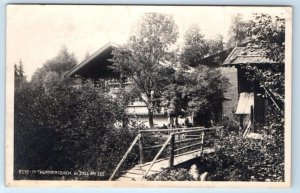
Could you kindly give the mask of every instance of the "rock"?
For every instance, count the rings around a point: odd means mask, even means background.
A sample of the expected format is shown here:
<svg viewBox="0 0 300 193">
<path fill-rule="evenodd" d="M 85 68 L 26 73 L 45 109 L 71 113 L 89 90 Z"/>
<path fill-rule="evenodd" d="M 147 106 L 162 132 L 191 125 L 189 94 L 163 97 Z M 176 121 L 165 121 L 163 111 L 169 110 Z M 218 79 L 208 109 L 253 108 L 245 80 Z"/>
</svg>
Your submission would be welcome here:
<svg viewBox="0 0 300 193">
<path fill-rule="evenodd" d="M 208 172 L 204 172 L 204 173 L 200 175 L 200 181 L 206 181 L 206 179 Z"/>
<path fill-rule="evenodd" d="M 247 138 L 256 139 L 263 140 L 264 139 L 262 135 L 258 133 L 250 133 L 245 137 Z"/>
<path fill-rule="evenodd" d="M 203 154 L 208 154 L 215 153 L 215 149 L 211 148 L 208 148 L 203 150 Z"/>
<path fill-rule="evenodd" d="M 192 177 L 194 180 L 198 180 L 199 178 L 199 172 L 197 167 L 194 163 L 194 165 L 192 165 L 189 171 L 189 173 Z"/>
</svg>

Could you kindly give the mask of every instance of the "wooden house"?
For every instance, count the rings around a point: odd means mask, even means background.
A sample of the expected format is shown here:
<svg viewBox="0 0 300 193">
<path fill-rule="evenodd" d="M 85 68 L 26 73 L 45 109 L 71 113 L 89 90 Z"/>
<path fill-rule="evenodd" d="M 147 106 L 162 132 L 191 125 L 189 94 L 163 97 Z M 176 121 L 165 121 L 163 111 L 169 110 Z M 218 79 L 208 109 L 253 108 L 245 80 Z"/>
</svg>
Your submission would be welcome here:
<svg viewBox="0 0 300 193">
<path fill-rule="evenodd" d="M 125 89 L 133 85 L 133 83 L 129 78 L 123 77 L 121 81 L 120 75 L 114 71 L 110 67 L 112 64 L 111 60 L 113 57 L 112 52 L 114 48 L 118 47 L 118 45 L 113 43 L 109 42 L 89 57 L 69 71 L 65 76 L 71 78 L 77 76 L 79 76 L 83 78 L 90 79 L 96 82 L 101 82 L 109 90 L 108 95 L 114 98 L 120 87 L 120 81 L 125 87 Z M 137 124 L 141 123 L 147 126 L 149 125 L 148 118 L 148 109 L 145 103 L 138 98 L 134 98 L 128 103 L 126 110 L 130 120 L 134 120 Z M 157 126 L 167 126 L 170 121 L 168 118 L 167 108 L 162 107 L 160 112 L 155 112 L 153 117 L 154 125 Z M 184 123 L 185 119 L 179 119 L 179 124 Z"/>
<path fill-rule="evenodd" d="M 237 83 L 238 101 L 236 109 L 235 114 L 239 116 L 240 122 L 240 128 L 245 131 L 244 134 L 251 130 L 255 133 L 255 125 L 260 124 L 264 124 L 267 113 L 268 103 L 271 101 L 277 103 L 275 100 L 274 93 L 267 89 L 269 88 L 262 87 L 258 80 L 251 80 L 248 78 L 249 71 L 246 67 L 251 65 L 259 69 L 270 69 L 276 66 L 284 70 L 284 65 L 280 63 L 276 62 L 264 57 L 265 50 L 257 47 L 251 44 L 249 44 L 246 46 L 235 47 L 223 63 L 223 67 L 235 67 L 237 70 Z"/>
</svg>

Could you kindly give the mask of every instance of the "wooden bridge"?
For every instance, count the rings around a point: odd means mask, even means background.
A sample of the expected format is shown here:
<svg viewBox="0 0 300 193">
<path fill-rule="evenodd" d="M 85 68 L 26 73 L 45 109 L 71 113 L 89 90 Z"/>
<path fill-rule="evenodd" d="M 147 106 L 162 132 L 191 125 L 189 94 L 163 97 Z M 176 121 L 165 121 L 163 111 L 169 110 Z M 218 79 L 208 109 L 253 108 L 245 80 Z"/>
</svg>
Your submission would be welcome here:
<svg viewBox="0 0 300 193">
<path fill-rule="evenodd" d="M 209 147 L 209 143 L 215 139 L 222 136 L 223 132 L 223 127 L 208 128 L 198 127 L 193 127 L 191 128 L 160 129 L 140 130 L 138 135 L 137 135 L 128 149 L 114 171 L 109 180 L 126 181 L 138 181 L 145 180 L 146 177 L 160 172 L 164 169 L 168 168 L 172 168 L 177 165 L 188 161 L 201 156 L 207 153 L 215 152 Z M 139 148 L 140 163 L 136 165 L 132 168 L 126 171 L 120 172 L 119 171 L 122 165 L 125 161 L 133 149 L 136 144 L 138 144 Z M 166 139 L 164 143 L 156 145 L 148 146 L 142 142 L 148 137 L 153 135 L 158 136 L 162 139 Z M 159 150 L 155 157 L 151 161 L 147 162 L 145 160 L 145 151 L 153 151 L 157 149 Z M 204 139 L 209 138 L 209 141 Z"/>
</svg>

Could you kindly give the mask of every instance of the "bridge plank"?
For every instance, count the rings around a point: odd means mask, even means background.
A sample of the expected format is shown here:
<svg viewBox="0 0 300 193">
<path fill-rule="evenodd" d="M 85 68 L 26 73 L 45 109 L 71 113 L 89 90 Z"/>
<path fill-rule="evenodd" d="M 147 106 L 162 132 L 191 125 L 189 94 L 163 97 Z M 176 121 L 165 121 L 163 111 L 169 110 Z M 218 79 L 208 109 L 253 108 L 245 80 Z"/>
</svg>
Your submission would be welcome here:
<svg viewBox="0 0 300 193">
<path fill-rule="evenodd" d="M 131 169 L 127 171 L 117 179 L 115 180 L 120 181 L 143 181 L 143 174 L 147 171 L 150 166 L 151 162 L 147 162 L 143 164 L 139 164 L 135 166 Z M 202 153 L 210 153 L 214 152 L 214 150 L 210 148 L 206 148 L 202 151 L 201 147 L 200 149 L 195 150 L 176 155 L 175 154 L 174 161 L 174 166 L 180 164 L 198 157 L 202 155 Z M 165 169 L 169 167 L 169 161 L 167 157 L 166 159 L 161 159 L 156 161 L 152 167 L 147 176 L 158 173 Z"/>
</svg>

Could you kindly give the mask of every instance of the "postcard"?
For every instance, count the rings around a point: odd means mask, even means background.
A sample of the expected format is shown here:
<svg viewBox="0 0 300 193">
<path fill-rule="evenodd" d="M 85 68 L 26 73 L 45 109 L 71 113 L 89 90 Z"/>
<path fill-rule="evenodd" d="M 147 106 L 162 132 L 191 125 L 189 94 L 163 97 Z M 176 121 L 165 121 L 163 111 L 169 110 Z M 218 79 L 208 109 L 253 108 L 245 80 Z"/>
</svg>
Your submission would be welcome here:
<svg viewBox="0 0 300 193">
<path fill-rule="evenodd" d="M 118 5 L 66 5 L 8 4 L 7 8 L 6 45 L 6 185 L 14 187 L 246 187 L 289 187 L 291 183 L 291 136 L 292 8 L 287 6 L 230 6 Z"/>
</svg>

